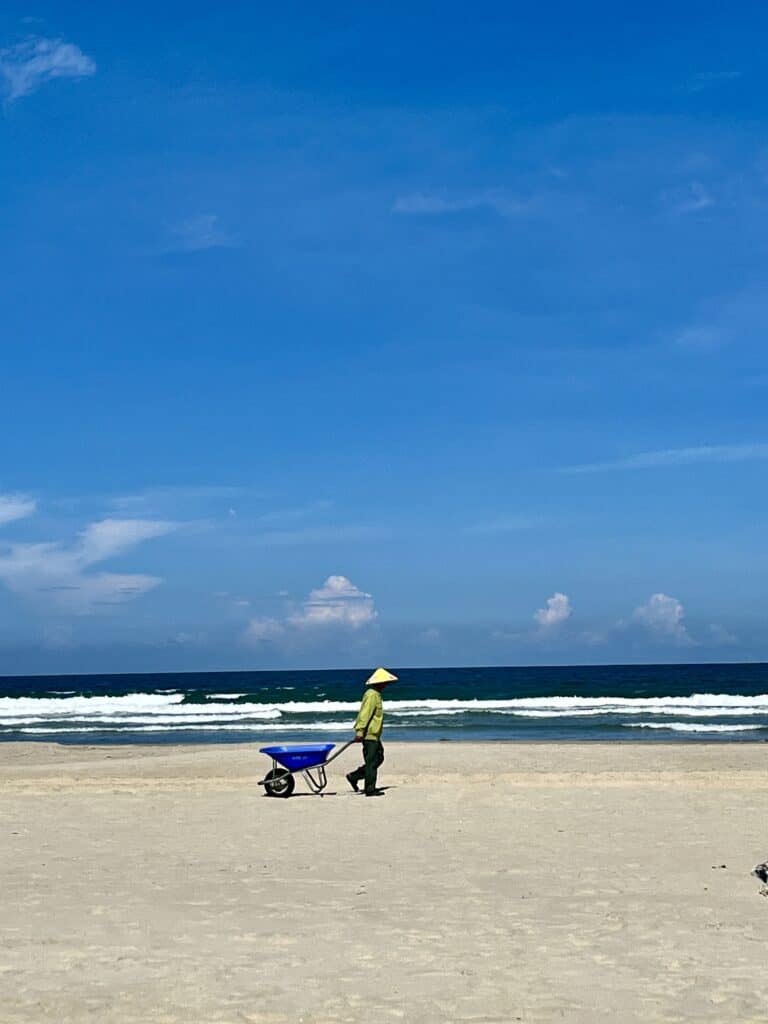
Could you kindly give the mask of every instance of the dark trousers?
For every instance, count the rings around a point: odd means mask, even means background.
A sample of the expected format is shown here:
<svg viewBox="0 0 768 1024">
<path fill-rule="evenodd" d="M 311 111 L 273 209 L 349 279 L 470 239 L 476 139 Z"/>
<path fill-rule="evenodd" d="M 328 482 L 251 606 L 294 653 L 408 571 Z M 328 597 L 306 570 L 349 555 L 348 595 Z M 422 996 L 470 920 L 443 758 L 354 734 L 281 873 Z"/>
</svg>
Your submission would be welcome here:
<svg viewBox="0 0 768 1024">
<path fill-rule="evenodd" d="M 365 780 L 365 792 L 371 792 L 376 789 L 377 773 L 378 769 L 384 760 L 384 749 L 382 743 L 377 740 L 363 740 L 363 746 L 364 764 L 350 774 L 349 778 L 357 782 Z"/>
</svg>

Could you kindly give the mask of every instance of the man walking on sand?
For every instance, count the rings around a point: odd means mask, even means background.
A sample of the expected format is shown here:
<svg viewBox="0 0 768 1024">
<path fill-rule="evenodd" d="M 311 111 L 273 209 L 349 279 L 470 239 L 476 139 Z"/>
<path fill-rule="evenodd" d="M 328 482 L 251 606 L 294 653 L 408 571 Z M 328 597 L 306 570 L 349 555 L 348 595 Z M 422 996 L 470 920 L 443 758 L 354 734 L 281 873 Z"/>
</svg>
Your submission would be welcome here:
<svg viewBox="0 0 768 1024">
<path fill-rule="evenodd" d="M 381 693 L 386 686 L 397 680 L 396 676 L 383 668 L 377 668 L 365 683 L 366 688 L 354 727 L 357 741 L 363 743 L 364 764 L 346 776 L 347 780 L 355 791 L 358 791 L 358 782 L 365 780 L 365 796 L 384 796 L 384 791 L 376 787 L 378 769 L 384 760 L 384 753 L 381 737 L 383 726 L 383 705 Z"/>
</svg>

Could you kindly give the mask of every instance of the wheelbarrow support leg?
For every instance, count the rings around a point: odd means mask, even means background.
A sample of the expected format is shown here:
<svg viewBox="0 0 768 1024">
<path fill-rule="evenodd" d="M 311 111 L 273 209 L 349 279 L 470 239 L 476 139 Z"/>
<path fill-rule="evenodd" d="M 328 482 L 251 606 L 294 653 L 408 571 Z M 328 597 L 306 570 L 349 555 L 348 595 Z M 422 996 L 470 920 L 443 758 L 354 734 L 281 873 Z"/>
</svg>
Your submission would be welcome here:
<svg viewBox="0 0 768 1024">
<path fill-rule="evenodd" d="M 327 785 L 327 778 L 324 764 L 312 769 L 308 769 L 304 770 L 303 774 L 310 789 L 316 794 L 321 794 Z M 312 774 L 315 772 L 316 776 Z"/>
</svg>

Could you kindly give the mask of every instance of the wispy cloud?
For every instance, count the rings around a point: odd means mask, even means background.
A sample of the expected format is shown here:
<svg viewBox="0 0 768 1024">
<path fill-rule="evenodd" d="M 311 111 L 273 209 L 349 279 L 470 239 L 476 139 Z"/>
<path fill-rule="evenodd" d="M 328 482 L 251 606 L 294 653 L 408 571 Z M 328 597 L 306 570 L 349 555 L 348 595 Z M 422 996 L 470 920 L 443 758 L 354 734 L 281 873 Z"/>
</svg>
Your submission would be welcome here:
<svg viewBox="0 0 768 1024">
<path fill-rule="evenodd" d="M 764 344 L 766 315 L 768 311 L 764 289 L 752 286 L 727 294 L 716 294 L 708 297 L 692 321 L 683 325 L 670 335 L 670 339 L 680 347 L 695 352 L 712 351 L 731 344 L 744 351 L 750 348 L 762 351 Z"/>
<path fill-rule="evenodd" d="M 710 351 L 720 347 L 728 341 L 729 337 L 726 331 L 716 326 L 698 325 L 688 327 L 679 332 L 675 338 L 675 343 L 683 348 L 695 351 Z"/>
<path fill-rule="evenodd" d="M 737 70 L 723 70 L 719 71 L 710 71 L 700 72 L 692 76 L 688 82 L 688 89 L 693 92 L 700 91 L 737 80 L 742 77 L 743 73 Z"/>
<path fill-rule="evenodd" d="M 383 539 L 389 536 L 391 531 L 384 527 L 361 525 L 320 525 L 288 530 L 270 530 L 256 535 L 253 539 L 254 543 L 260 546 L 295 546 L 366 542 Z"/>
<path fill-rule="evenodd" d="M 495 191 L 490 191 L 461 197 L 449 198 L 433 194 L 419 193 L 398 197 L 393 204 L 392 211 L 397 214 L 423 216 L 432 216 L 479 209 L 490 209 L 503 216 L 515 216 L 527 210 L 527 204 L 517 199 Z"/>
<path fill-rule="evenodd" d="M 739 643 L 739 639 L 721 624 L 713 623 L 708 626 L 708 638 L 711 643 L 716 646 L 737 646 Z"/>
<path fill-rule="evenodd" d="M 518 517 L 512 516 L 511 517 L 492 520 L 471 525 L 464 529 L 465 533 L 479 536 L 500 534 L 531 529 L 542 525 L 542 521 L 522 516 Z"/>
<path fill-rule="evenodd" d="M 269 617 L 257 617 L 250 621 L 243 636 L 246 643 L 257 645 L 272 642 L 281 638 L 285 635 L 286 629 L 285 623 L 275 618 Z"/>
<path fill-rule="evenodd" d="M 221 225 L 218 215 L 210 213 L 205 213 L 190 217 L 170 227 L 167 250 L 173 252 L 199 252 L 216 248 L 226 248 L 235 245 L 235 240 Z"/>
<path fill-rule="evenodd" d="M 57 78 L 79 78 L 91 76 L 96 72 L 96 63 L 76 45 L 59 39 L 31 37 L 15 45 L 0 50 L 0 72 L 4 85 L 5 101 L 9 103 L 35 92 L 45 83 Z"/>
<path fill-rule="evenodd" d="M 13 494 L 8 494 L 4 495 L 0 495 L 0 525 L 30 516 L 36 511 L 36 501 L 23 495 Z"/>
<path fill-rule="evenodd" d="M 132 494 L 114 496 L 109 499 L 110 503 L 117 507 L 126 507 L 134 505 L 143 504 L 157 500 L 187 500 L 229 498 L 243 493 L 245 488 L 239 486 L 217 485 L 182 485 L 176 486 L 154 487 Z"/>
<path fill-rule="evenodd" d="M 313 632 L 339 628 L 356 631 L 373 623 L 378 615 L 372 595 L 361 590 L 344 575 L 330 575 L 321 586 L 311 591 L 308 597 L 297 611 L 282 618 L 268 617 L 258 617 L 251 620 L 244 634 L 244 639 L 248 642 L 258 644 L 309 631 Z"/>
<path fill-rule="evenodd" d="M 669 211 L 676 215 L 685 215 L 699 212 L 715 206 L 715 199 L 710 190 L 701 182 L 693 181 L 684 186 L 664 192 L 662 198 Z"/>
<path fill-rule="evenodd" d="M 621 459 L 577 465 L 562 468 L 560 472 L 571 474 L 593 473 L 629 469 L 650 469 L 701 463 L 732 463 L 768 459 L 768 443 L 751 444 L 704 446 L 644 452 Z"/>
<path fill-rule="evenodd" d="M 108 519 L 88 525 L 70 546 L 57 542 L 31 543 L 8 545 L 0 557 L 0 579 L 13 593 L 51 605 L 59 610 L 73 614 L 89 614 L 104 606 L 125 603 L 156 587 L 163 580 L 146 574 L 95 572 L 93 567 L 150 539 L 162 536 L 175 528 L 175 524 L 162 521 Z"/>
<path fill-rule="evenodd" d="M 335 503 L 329 499 L 313 500 L 301 505 L 290 507 L 282 507 L 260 514 L 255 521 L 256 527 L 273 526 L 284 526 L 288 523 L 299 521 L 327 512 L 333 508 Z"/>
</svg>

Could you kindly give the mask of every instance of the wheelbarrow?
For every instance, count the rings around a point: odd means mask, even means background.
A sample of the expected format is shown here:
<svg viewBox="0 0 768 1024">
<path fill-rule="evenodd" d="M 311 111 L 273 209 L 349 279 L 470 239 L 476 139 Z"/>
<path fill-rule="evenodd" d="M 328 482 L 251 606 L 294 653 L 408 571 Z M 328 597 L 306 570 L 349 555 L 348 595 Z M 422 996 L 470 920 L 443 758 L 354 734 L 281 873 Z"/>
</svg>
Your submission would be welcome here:
<svg viewBox="0 0 768 1024">
<path fill-rule="evenodd" d="M 353 739 L 340 747 L 331 755 L 337 744 L 329 743 L 273 746 L 260 748 L 260 752 L 265 754 L 272 759 L 272 768 L 258 785 L 264 786 L 267 796 L 288 798 L 293 793 L 295 786 L 295 775 L 302 773 L 311 791 L 316 794 L 321 794 L 327 785 L 326 767 L 357 740 Z"/>
</svg>

